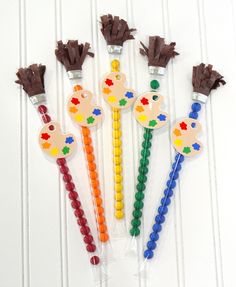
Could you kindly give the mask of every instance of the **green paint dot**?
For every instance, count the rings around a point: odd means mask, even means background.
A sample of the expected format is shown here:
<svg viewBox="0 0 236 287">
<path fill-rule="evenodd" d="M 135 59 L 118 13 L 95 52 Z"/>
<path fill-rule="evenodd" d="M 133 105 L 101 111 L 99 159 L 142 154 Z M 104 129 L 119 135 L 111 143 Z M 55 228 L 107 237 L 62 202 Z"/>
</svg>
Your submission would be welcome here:
<svg viewBox="0 0 236 287">
<path fill-rule="evenodd" d="M 153 89 L 158 89 L 160 85 L 158 81 L 154 79 L 154 81 L 153 79 L 150 83 L 150 87 Z"/>
<path fill-rule="evenodd" d="M 188 154 L 192 151 L 191 150 L 190 147 L 184 147 L 183 152 L 183 153 Z"/>
<path fill-rule="evenodd" d="M 70 149 L 69 147 L 65 146 L 64 147 L 62 150 L 63 154 L 65 155 L 69 153 Z"/>
<path fill-rule="evenodd" d="M 94 121 L 95 120 L 94 117 L 91 116 L 87 118 L 87 122 L 88 124 L 92 124 Z"/>
<path fill-rule="evenodd" d="M 121 99 L 119 102 L 120 107 L 121 106 L 125 106 L 127 102 L 125 99 Z"/>
<path fill-rule="evenodd" d="M 149 122 L 149 126 L 153 127 L 156 126 L 157 122 L 156 120 L 152 120 L 150 121 Z"/>
</svg>

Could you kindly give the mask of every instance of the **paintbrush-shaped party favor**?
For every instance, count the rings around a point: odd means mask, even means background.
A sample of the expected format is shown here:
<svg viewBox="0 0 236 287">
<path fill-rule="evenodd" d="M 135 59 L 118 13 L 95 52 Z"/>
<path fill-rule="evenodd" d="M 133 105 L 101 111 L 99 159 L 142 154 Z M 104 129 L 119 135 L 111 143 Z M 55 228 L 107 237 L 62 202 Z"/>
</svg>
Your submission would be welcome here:
<svg viewBox="0 0 236 287">
<path fill-rule="evenodd" d="M 149 239 L 146 245 L 146 249 L 144 252 L 144 256 L 145 260 L 153 258 L 155 250 L 157 246 L 156 242 L 159 240 L 159 236 L 168 211 L 168 206 L 170 205 L 176 182 L 179 177 L 179 173 L 182 167 L 183 162 L 187 158 L 201 153 L 203 147 L 201 142 L 197 138 L 198 133 L 201 131 L 201 123 L 197 120 L 202 106 L 207 103 L 207 100 L 212 90 L 217 88 L 226 83 L 218 72 L 214 70 L 212 65 L 206 65 L 202 63 L 202 64 L 193 67 L 192 81 L 193 89 L 193 94 L 192 98 L 193 102 L 190 113 L 187 117 L 177 121 L 174 125 L 171 132 L 171 140 L 173 145 L 177 152 L 169 175 L 161 202 L 157 209 L 157 213 L 155 218 L 155 222 L 152 227 L 152 231 L 150 234 Z"/>
<path fill-rule="evenodd" d="M 52 158 L 57 164 L 60 172 L 63 178 L 65 188 L 68 192 L 68 196 L 80 229 L 87 252 L 92 254 L 90 257 L 90 263 L 97 266 L 100 262 L 100 258 L 96 255 L 96 246 L 90 229 L 80 200 L 68 166 L 67 165 L 67 158 L 74 152 L 76 145 L 75 137 L 71 134 L 65 134 L 61 132 L 60 124 L 51 120 L 46 102 L 46 97 L 44 83 L 44 74 L 47 66 L 34 64 L 26 68 L 20 68 L 17 73 L 18 80 L 15 82 L 21 85 L 28 96 L 31 102 L 35 107 L 44 125 L 39 134 L 39 143 L 40 147 L 44 153 Z"/>
</svg>

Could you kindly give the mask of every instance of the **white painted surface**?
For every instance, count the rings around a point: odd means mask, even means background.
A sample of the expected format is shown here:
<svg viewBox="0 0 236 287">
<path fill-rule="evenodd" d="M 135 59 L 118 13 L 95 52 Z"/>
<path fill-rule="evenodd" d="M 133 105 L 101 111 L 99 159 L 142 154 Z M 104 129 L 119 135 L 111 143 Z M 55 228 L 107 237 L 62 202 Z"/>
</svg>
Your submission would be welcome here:
<svg viewBox="0 0 236 287">
<path fill-rule="evenodd" d="M 201 139 L 205 147 L 203 154 L 198 158 L 186 161 L 164 229 L 159 244 L 157 256 L 150 264 L 146 277 L 133 275 L 139 271 L 142 258 L 122 258 L 128 236 L 123 241 L 115 241 L 113 245 L 115 261 L 104 268 L 109 274 L 109 280 L 100 284 L 101 286 L 148 287 L 160 286 L 177 287 L 232 287 L 236 285 L 235 269 L 236 245 L 235 203 L 236 199 L 234 179 L 235 173 L 235 126 L 234 122 L 236 103 L 235 67 L 236 59 L 236 0 L 158 0 L 141 1 L 129 0 L 93 0 L 89 1 L 75 0 L 1 0 L 0 21 L 1 46 L 0 50 L 1 70 L 0 156 L 1 160 L 0 173 L 1 177 L 0 194 L 0 287 L 56 287 L 95 286 L 87 257 L 74 216 L 66 197 L 56 166 L 46 160 L 38 147 L 37 138 L 41 125 L 35 110 L 14 82 L 17 68 L 37 61 L 47 65 L 46 86 L 49 106 L 54 119 L 58 119 L 66 130 L 79 136 L 79 132 L 73 125 L 65 112 L 65 103 L 71 89 L 62 67 L 57 62 L 54 55 L 56 40 L 76 39 L 91 42 L 96 58 L 86 60 L 84 67 L 84 85 L 96 93 L 98 102 L 105 109 L 106 117 L 102 127 L 93 133 L 102 184 L 104 191 L 108 221 L 112 231 L 113 223 L 113 210 L 111 140 L 111 122 L 110 111 L 99 95 L 99 78 L 109 70 L 109 59 L 104 41 L 99 30 L 99 16 L 108 12 L 126 18 L 132 27 L 137 27 L 136 40 L 125 45 L 121 69 L 127 74 L 129 82 L 140 93 L 148 89 L 148 77 L 145 60 L 138 53 L 139 41 L 147 42 L 147 36 L 157 34 L 165 37 L 169 41 L 176 41 L 180 55 L 169 66 L 168 72 L 162 83 L 162 94 L 166 96 L 166 105 L 171 115 L 171 121 L 187 115 L 191 101 L 191 66 L 202 61 L 212 63 L 225 77 L 228 85 L 216 91 L 201 115 L 203 130 Z M 160 199 L 174 153 L 170 145 L 168 130 L 155 133 L 151 160 L 142 240 L 146 241 L 157 205 Z M 138 152 L 142 136 L 142 129 L 137 125 L 130 112 L 123 114 L 124 171 L 127 223 L 128 227 L 131 212 L 138 159 Z M 84 157 L 79 143 L 78 152 L 70 163 L 75 180 L 91 224 L 95 228 Z"/>
</svg>

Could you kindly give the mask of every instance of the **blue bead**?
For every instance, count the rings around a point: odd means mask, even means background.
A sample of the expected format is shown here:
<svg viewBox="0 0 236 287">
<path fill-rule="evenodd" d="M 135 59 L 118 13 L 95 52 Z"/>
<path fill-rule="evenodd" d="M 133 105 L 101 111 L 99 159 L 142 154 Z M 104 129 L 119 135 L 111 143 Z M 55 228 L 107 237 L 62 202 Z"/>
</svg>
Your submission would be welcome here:
<svg viewBox="0 0 236 287">
<path fill-rule="evenodd" d="M 173 190 L 171 189 L 165 189 L 164 192 L 165 196 L 171 197 L 173 194 Z"/>
<path fill-rule="evenodd" d="M 161 206 L 158 208 L 158 212 L 160 215 L 164 215 L 168 212 L 168 208 L 165 206 L 166 207 Z"/>
<path fill-rule="evenodd" d="M 174 180 L 170 181 L 172 180 L 168 180 L 167 183 L 167 187 L 171 188 L 171 189 L 175 188 L 176 184 L 176 181 Z"/>
<path fill-rule="evenodd" d="M 189 114 L 189 118 L 196 119 L 198 118 L 198 113 L 194 112 L 190 112 Z"/>
<path fill-rule="evenodd" d="M 158 223 L 164 223 L 165 219 L 166 218 L 162 215 L 157 215 L 155 218 L 155 222 Z"/>
<path fill-rule="evenodd" d="M 176 172 L 174 173 L 173 171 L 169 174 L 170 178 L 174 178 L 172 179 L 177 180 L 179 176 L 178 172 Z M 174 176 L 172 175 L 174 174 Z"/>
<path fill-rule="evenodd" d="M 176 162 L 178 159 L 179 164 L 180 163 L 184 161 L 184 156 L 178 153 L 177 153 L 175 157 Z"/>
<path fill-rule="evenodd" d="M 156 248 L 156 244 L 155 241 L 148 241 L 147 246 L 148 249 L 150 250 L 154 250 Z"/>
<path fill-rule="evenodd" d="M 162 198 L 161 203 L 163 205 L 168 206 L 171 202 L 170 198 L 168 197 L 166 198 Z"/>
<path fill-rule="evenodd" d="M 152 258 L 154 254 L 152 250 L 145 250 L 144 253 L 144 257 L 147 259 L 151 259 Z"/>
<path fill-rule="evenodd" d="M 172 166 L 172 170 L 178 171 L 178 173 L 181 169 L 182 167 L 180 162 L 176 167 L 176 163 L 175 162 Z"/>
<path fill-rule="evenodd" d="M 158 223 L 156 223 L 154 224 L 152 230 L 153 228 L 153 231 L 157 233 L 161 231 L 162 228 L 160 224 Z"/>
<path fill-rule="evenodd" d="M 201 109 L 201 104 L 199 103 L 193 103 L 191 107 L 192 111 L 197 112 L 199 112 Z"/>
<path fill-rule="evenodd" d="M 159 237 L 158 233 L 152 232 L 150 235 L 150 239 L 153 241 L 157 241 L 159 238 Z"/>
</svg>

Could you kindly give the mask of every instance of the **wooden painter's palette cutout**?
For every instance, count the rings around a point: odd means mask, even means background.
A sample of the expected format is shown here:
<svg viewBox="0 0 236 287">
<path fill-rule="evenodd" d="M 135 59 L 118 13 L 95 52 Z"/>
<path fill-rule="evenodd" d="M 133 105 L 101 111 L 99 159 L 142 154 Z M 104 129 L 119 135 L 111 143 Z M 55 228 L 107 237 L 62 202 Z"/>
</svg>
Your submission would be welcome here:
<svg viewBox="0 0 236 287">
<path fill-rule="evenodd" d="M 171 140 L 173 145 L 176 150 L 176 151 L 185 156 L 186 156 L 190 157 L 200 153 L 202 151 L 203 147 L 202 143 L 196 139 L 197 135 L 201 130 L 202 130 L 200 122 L 194 119 L 189 118 L 185 118 L 175 123 L 174 127 L 172 129 L 171 136 Z"/>
<path fill-rule="evenodd" d="M 102 108 L 101 107 L 92 105 L 91 102 L 93 96 L 91 92 L 86 90 L 81 90 L 74 92 L 68 101 L 68 112 L 73 121 L 81 126 L 91 127 L 96 125 L 102 121 L 103 119 L 104 113 Z"/>
<path fill-rule="evenodd" d="M 53 158 L 65 158 L 71 155 L 75 150 L 76 144 L 75 137 L 71 134 L 62 134 L 61 129 L 59 123 L 55 122 L 51 122 L 47 124 L 41 129 L 39 136 L 39 144 L 42 151 L 48 155 Z"/>
<path fill-rule="evenodd" d="M 169 116 L 166 112 L 162 112 L 160 108 L 161 105 L 163 101 L 163 96 L 160 95 L 155 92 L 148 92 L 143 95 L 139 97 L 136 101 L 134 105 L 134 114 L 136 119 L 142 126 L 146 128 L 155 129 L 160 128 L 167 124 L 168 120 L 169 120 Z"/>
<path fill-rule="evenodd" d="M 133 89 L 127 88 L 125 86 L 126 81 L 126 77 L 125 74 L 118 72 L 112 72 L 105 77 L 102 82 L 102 94 L 105 100 L 112 108 L 127 109 L 132 105 L 136 97 L 135 92 Z"/>
</svg>

